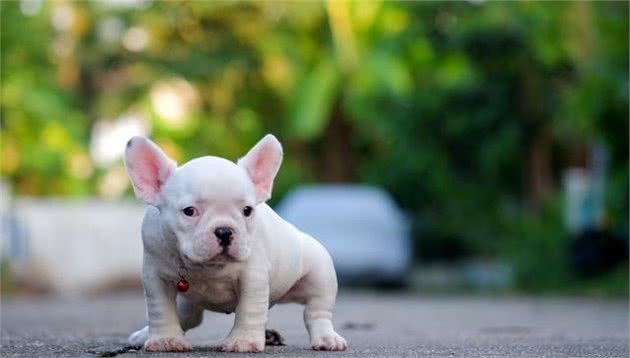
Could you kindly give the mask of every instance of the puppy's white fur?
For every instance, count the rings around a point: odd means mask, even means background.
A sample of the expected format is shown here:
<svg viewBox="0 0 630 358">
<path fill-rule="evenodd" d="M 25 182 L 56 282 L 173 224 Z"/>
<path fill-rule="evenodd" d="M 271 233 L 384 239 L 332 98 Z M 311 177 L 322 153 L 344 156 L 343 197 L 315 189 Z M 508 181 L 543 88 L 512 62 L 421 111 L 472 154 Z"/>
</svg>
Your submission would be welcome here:
<svg viewBox="0 0 630 358">
<path fill-rule="evenodd" d="M 248 152 L 237 164 L 222 158 L 208 156 L 195 159 L 179 167 L 152 142 L 144 137 L 134 137 L 127 144 L 125 163 L 137 197 L 148 203 L 142 227 L 142 237 L 144 246 L 143 277 L 147 307 L 148 326 L 129 336 L 130 345 L 143 347 L 149 351 L 187 351 L 192 349 L 183 332 L 200 325 L 204 309 L 236 314 L 234 326 L 222 345 L 223 351 L 258 352 L 264 349 L 268 309 L 275 304 L 291 302 L 305 304 L 304 319 L 313 349 L 326 350 L 345 350 L 347 343 L 334 329 L 331 319 L 337 292 L 337 280 L 331 257 L 320 243 L 282 219 L 264 202 L 270 198 L 274 179 L 282 161 L 282 147 L 274 136 L 268 134 Z M 214 232 L 218 227 L 229 228 L 233 233 L 229 246 L 221 246 Z M 190 283 L 190 289 L 184 293 L 178 292 L 176 286 L 182 276 Z M 193 207 L 193 216 L 185 215 L 183 209 Z M 253 207 L 251 215 L 244 215 L 245 206 Z"/>
</svg>

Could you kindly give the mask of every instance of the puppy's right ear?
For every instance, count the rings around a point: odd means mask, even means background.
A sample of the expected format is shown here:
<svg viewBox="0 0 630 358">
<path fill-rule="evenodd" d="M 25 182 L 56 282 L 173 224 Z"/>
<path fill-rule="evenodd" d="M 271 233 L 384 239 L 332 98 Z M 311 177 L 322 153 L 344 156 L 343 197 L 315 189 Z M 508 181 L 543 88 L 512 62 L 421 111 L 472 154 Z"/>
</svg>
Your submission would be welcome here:
<svg viewBox="0 0 630 358">
<path fill-rule="evenodd" d="M 127 142 L 124 159 L 125 165 L 129 176 L 132 182 L 136 197 L 151 205 L 159 205 L 159 195 L 163 186 L 175 170 L 177 166 L 175 161 L 166 156 L 162 150 L 154 143 L 146 138 L 137 136 L 132 138 Z"/>
</svg>

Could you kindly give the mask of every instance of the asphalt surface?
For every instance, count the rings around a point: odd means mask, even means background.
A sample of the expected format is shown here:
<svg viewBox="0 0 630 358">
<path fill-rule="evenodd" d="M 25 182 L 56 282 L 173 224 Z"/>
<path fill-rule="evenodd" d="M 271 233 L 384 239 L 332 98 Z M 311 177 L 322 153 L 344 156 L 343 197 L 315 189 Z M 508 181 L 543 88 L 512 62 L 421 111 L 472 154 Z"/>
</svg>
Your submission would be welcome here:
<svg viewBox="0 0 630 358">
<path fill-rule="evenodd" d="M 308 340 L 302 321 L 302 309 L 296 305 L 277 306 L 271 310 L 269 327 L 278 330 L 285 338 L 287 346 L 266 348 L 265 353 L 247 354 L 252 356 L 271 355 L 278 357 L 553 357 L 628 357 L 628 301 L 622 300 L 572 299 L 430 297 L 408 294 L 380 294 L 365 292 L 351 292 L 340 296 L 336 307 L 335 322 L 338 332 L 349 340 L 350 348 L 347 352 L 316 352 L 309 349 Z M 128 294 L 116 296 L 68 299 L 61 298 L 3 299 L 0 312 L 1 338 L 0 355 L 4 357 L 95 357 L 119 354 L 119 358 L 142 357 L 189 357 L 246 356 L 242 354 L 217 352 L 217 346 L 230 330 L 234 315 L 206 313 L 203 325 L 186 334 L 195 349 L 192 353 L 151 354 L 124 350 L 127 335 L 144 324 L 144 299 L 139 295 Z"/>
</svg>

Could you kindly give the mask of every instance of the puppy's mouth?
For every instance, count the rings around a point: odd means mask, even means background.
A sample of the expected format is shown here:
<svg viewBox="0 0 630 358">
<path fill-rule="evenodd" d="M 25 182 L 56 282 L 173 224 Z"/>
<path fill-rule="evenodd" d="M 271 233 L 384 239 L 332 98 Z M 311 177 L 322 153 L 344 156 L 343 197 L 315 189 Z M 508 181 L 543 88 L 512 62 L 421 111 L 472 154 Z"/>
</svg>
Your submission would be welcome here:
<svg viewBox="0 0 630 358">
<path fill-rule="evenodd" d="M 229 254 L 227 249 L 223 249 L 222 252 L 210 259 L 210 262 L 225 263 L 230 262 L 234 262 L 237 260 Z"/>
<path fill-rule="evenodd" d="M 228 254 L 228 250 L 224 249 L 219 253 L 206 260 L 200 261 L 194 260 L 190 258 L 185 255 L 182 255 L 184 265 L 188 268 L 197 269 L 210 267 L 223 266 L 226 264 L 237 261 L 237 259 Z"/>
</svg>

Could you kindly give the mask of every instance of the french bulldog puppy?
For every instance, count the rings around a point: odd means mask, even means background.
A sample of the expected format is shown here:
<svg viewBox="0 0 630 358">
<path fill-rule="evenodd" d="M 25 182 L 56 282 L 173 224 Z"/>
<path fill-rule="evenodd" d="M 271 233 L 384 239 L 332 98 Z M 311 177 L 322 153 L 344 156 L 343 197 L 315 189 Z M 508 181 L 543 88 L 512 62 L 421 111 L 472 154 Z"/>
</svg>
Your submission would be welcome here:
<svg viewBox="0 0 630 358">
<path fill-rule="evenodd" d="M 279 303 L 299 303 L 304 305 L 304 320 L 313 350 L 344 351 L 348 343 L 333 329 L 332 312 L 337 292 L 337 279 L 331 256 L 320 243 L 281 218 L 265 202 L 271 197 L 273 182 L 281 164 L 283 153 L 281 145 L 273 135 L 267 135 L 236 163 L 219 157 L 207 156 L 198 158 L 179 166 L 148 138 L 134 136 L 127 144 L 124 160 L 136 196 L 148 204 L 142 225 L 143 255 L 143 283 L 146 297 L 148 326 L 129 336 L 131 346 L 143 346 L 146 351 L 189 351 L 193 349 L 184 336 L 184 332 L 201 324 L 204 310 L 235 314 L 234 326 L 220 348 L 229 352 L 262 352 L 265 347 L 265 332 L 269 308 Z"/>
</svg>

